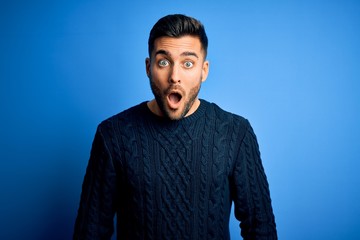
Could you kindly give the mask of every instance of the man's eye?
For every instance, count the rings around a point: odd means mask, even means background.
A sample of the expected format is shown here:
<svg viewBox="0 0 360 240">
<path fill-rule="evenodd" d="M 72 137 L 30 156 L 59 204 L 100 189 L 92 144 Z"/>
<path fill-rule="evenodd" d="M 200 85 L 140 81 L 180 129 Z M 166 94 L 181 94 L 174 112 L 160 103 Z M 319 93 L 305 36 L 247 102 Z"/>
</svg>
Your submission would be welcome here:
<svg viewBox="0 0 360 240">
<path fill-rule="evenodd" d="M 164 67 L 168 66 L 169 64 L 170 63 L 166 60 L 161 60 L 158 62 L 159 66 Z"/>
<path fill-rule="evenodd" d="M 188 61 L 184 63 L 184 67 L 186 68 L 190 68 L 193 67 L 193 63 L 189 61 Z"/>
</svg>

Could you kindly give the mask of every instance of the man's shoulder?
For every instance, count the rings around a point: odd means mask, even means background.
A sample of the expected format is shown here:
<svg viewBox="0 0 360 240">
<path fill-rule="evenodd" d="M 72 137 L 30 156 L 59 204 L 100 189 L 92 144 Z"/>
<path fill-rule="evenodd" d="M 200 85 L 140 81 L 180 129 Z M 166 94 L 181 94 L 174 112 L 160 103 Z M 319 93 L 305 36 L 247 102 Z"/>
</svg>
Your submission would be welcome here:
<svg viewBox="0 0 360 240">
<path fill-rule="evenodd" d="M 252 127 L 249 121 L 249 120 L 242 116 L 229 111 L 225 110 L 214 103 L 210 103 L 210 108 L 216 120 L 215 127 L 216 128 L 218 132 L 222 132 L 224 133 L 229 132 L 229 131 L 237 136 L 236 139 L 238 139 L 242 141 L 241 139 L 243 139 L 247 132 L 252 131 Z"/>
<path fill-rule="evenodd" d="M 117 124 L 121 123 L 122 124 L 129 124 L 133 123 L 138 120 L 143 119 L 143 118 L 146 114 L 146 102 L 143 102 L 139 104 L 131 107 L 116 114 L 102 121 L 99 125 L 100 126 Z"/>
<path fill-rule="evenodd" d="M 238 124 L 239 124 L 243 127 L 247 128 L 249 125 L 249 121 L 244 117 L 235 113 L 225 110 L 221 107 L 219 106 L 215 103 L 211 103 L 207 102 L 207 103 L 209 106 L 209 108 L 213 114 L 223 122 Z"/>
</svg>

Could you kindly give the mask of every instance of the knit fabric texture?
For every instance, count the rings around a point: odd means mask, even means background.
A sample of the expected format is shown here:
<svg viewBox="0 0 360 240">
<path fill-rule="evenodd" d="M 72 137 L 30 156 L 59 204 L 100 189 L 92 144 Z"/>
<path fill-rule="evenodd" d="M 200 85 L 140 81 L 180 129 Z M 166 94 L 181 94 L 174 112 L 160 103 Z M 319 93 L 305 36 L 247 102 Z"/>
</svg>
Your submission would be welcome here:
<svg viewBox="0 0 360 240">
<path fill-rule="evenodd" d="M 246 119 L 223 110 L 213 103 L 202 100 L 200 106 L 193 114 L 180 120 L 173 121 L 158 117 L 152 113 L 144 102 L 104 121 L 98 126 L 93 143 L 90 157 L 83 184 L 79 210 L 75 225 L 74 239 L 110 239 L 114 231 L 114 216 L 117 215 L 116 228 L 117 239 L 230 239 L 229 220 L 232 203 L 234 203 L 235 216 L 240 222 L 240 232 L 243 239 L 277 239 L 276 226 L 272 208 L 268 184 L 261 160 L 257 140 L 252 128 Z"/>
</svg>

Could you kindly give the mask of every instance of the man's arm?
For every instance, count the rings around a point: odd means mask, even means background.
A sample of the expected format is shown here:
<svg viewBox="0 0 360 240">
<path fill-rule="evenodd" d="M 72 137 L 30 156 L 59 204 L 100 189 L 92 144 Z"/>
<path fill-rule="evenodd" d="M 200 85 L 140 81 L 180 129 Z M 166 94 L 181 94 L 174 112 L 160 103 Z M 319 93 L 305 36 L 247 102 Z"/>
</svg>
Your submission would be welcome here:
<svg viewBox="0 0 360 240">
<path fill-rule="evenodd" d="M 93 143 L 91 153 L 83 183 L 79 209 L 75 224 L 73 239 L 75 240 L 86 239 L 110 239 L 114 231 L 113 221 L 115 212 L 116 182 L 116 175 L 111 156 L 107 147 L 100 127 L 98 127 Z"/>
<path fill-rule="evenodd" d="M 268 182 L 262 164 L 258 145 L 256 137 L 249 123 L 247 121 L 248 128 L 242 141 L 234 167 L 233 178 L 233 189 L 235 208 L 235 216 L 240 222 L 241 234 L 244 239 L 271 240 L 277 239 L 277 234 L 275 220 L 271 204 Z"/>
</svg>

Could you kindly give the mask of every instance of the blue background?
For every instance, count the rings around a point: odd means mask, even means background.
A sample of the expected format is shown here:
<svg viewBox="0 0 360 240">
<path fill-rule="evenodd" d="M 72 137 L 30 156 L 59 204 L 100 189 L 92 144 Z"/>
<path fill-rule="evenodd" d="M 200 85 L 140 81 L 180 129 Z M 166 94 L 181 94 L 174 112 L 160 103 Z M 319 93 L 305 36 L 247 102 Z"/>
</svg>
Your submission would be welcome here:
<svg viewBox="0 0 360 240">
<path fill-rule="evenodd" d="M 270 186 L 280 239 L 329 239 L 360 239 L 360 180 L 359 175 L 360 161 L 360 2 L 343 0 L 333 1 L 215 1 L 130 1 L 126 4 L 119 1 L 14 1 L 0 2 L 0 159 L 0 239 L 70 239 L 79 201 L 81 186 L 96 126 L 102 120 L 138 103 L 152 98 L 144 63 L 147 53 L 147 38 L 152 25 L 161 17 L 170 13 L 183 13 L 198 18 L 205 24 L 209 39 L 210 74 L 201 91 L 200 97 L 216 103 L 225 109 L 244 116 L 250 120 L 257 135 Z M 240 239 L 237 223 L 231 218 L 231 233 L 234 239 Z"/>
</svg>

